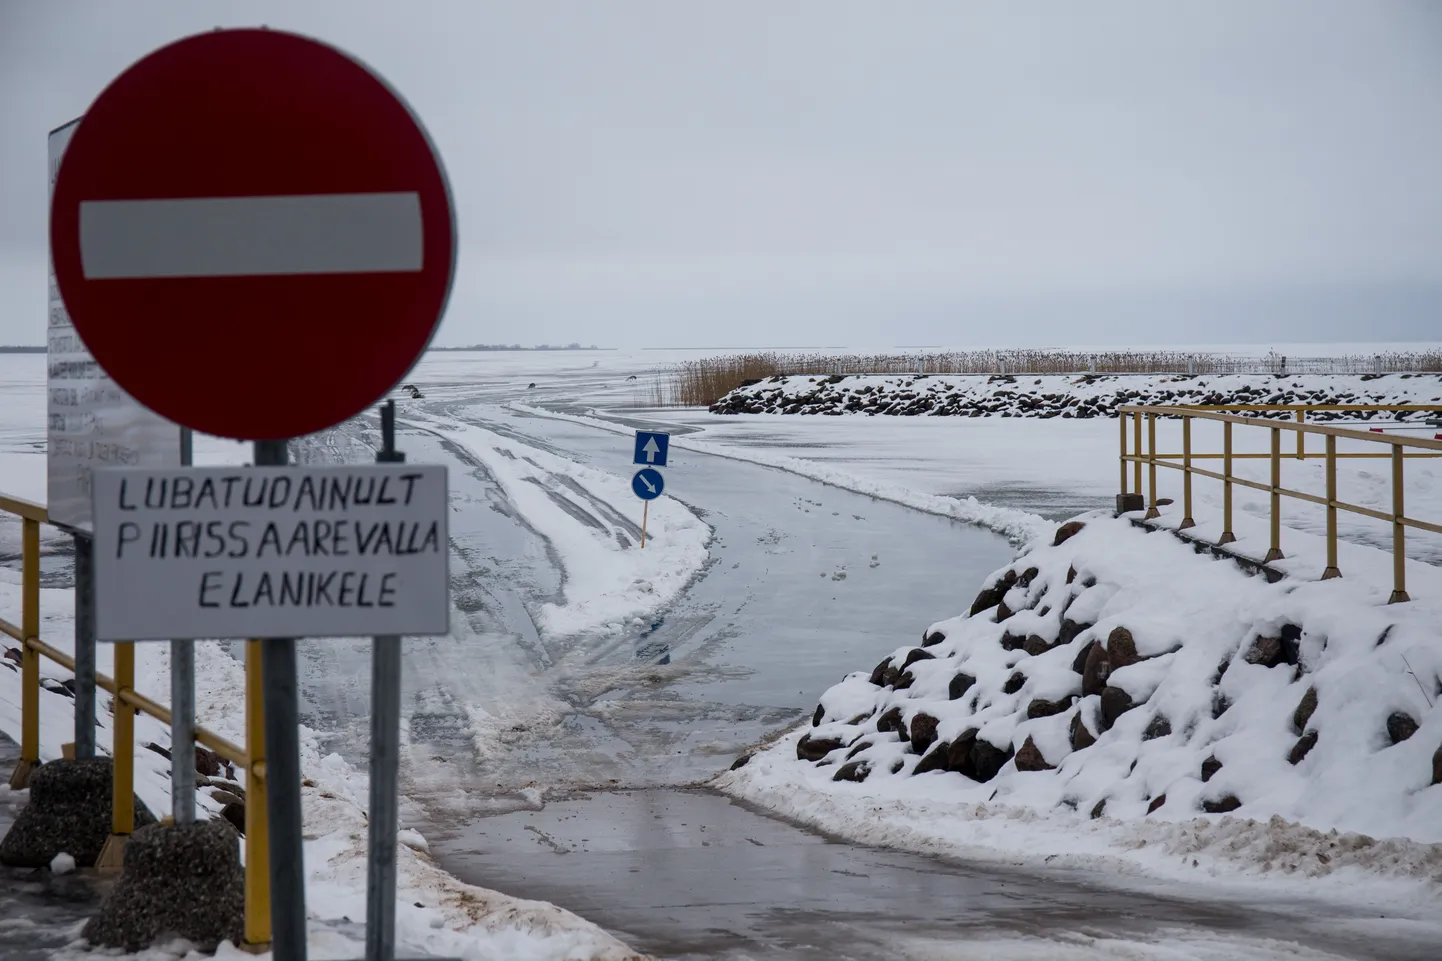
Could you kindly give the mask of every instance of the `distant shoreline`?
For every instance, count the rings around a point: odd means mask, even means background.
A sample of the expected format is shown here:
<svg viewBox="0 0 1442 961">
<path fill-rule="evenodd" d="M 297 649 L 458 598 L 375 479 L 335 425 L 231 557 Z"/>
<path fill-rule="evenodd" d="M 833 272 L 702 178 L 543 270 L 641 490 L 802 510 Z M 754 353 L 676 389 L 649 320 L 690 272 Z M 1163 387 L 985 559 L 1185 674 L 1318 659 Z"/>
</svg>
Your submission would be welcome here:
<svg viewBox="0 0 1442 961">
<path fill-rule="evenodd" d="M 580 347 L 555 347 L 542 345 L 534 347 L 474 345 L 472 346 L 440 347 L 429 347 L 426 352 L 590 352 L 613 351 L 619 348 L 605 348 L 596 346 Z M 0 345 L 0 354 L 45 354 L 48 348 L 43 345 L 34 346 L 16 345 Z"/>
<path fill-rule="evenodd" d="M 469 346 L 428 347 L 426 352 L 584 352 L 613 351 L 618 348 L 603 348 L 595 345 L 587 346 L 572 345 L 564 346 L 556 346 L 542 345 L 531 347 L 527 347 L 516 345 L 473 345 Z"/>
</svg>

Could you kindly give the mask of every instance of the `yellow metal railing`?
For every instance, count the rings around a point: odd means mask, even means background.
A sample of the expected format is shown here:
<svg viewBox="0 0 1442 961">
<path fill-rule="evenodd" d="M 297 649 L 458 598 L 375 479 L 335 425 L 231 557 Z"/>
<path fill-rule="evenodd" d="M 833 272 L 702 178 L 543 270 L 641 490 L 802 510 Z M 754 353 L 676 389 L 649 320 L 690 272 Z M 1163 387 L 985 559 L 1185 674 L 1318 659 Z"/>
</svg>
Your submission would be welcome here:
<svg viewBox="0 0 1442 961">
<path fill-rule="evenodd" d="M 245 947 L 264 950 L 271 940 L 264 746 L 259 642 L 250 641 L 246 649 L 246 744 L 245 749 L 197 724 L 195 740 L 246 772 L 245 882 Z M 40 657 L 44 657 L 73 672 L 75 659 L 40 640 L 40 573 L 39 528 L 49 520 L 46 506 L 0 493 L 0 512 L 18 516 L 22 524 L 22 597 L 20 626 L 0 618 L 0 632 L 21 643 L 22 709 L 21 759 L 10 779 L 12 789 L 25 788 L 39 760 Z M 112 834 L 124 838 L 134 831 L 134 715 L 141 711 L 169 726 L 171 710 L 134 689 L 134 643 L 114 643 L 114 678 L 96 672 L 95 686 L 113 694 L 113 763 Z M 186 745 L 172 745 L 172 752 L 188 750 Z"/>
<path fill-rule="evenodd" d="M 1337 558 L 1337 511 L 1344 511 L 1388 522 L 1392 528 L 1393 586 L 1390 602 L 1409 601 L 1406 586 L 1406 530 L 1410 528 L 1442 534 L 1442 525 L 1405 515 L 1404 474 L 1406 459 L 1442 457 L 1442 440 L 1306 423 L 1306 413 L 1320 411 L 1439 412 L 1442 405 L 1289 405 L 1237 404 L 1229 405 L 1126 405 L 1119 408 L 1120 494 L 1142 495 L 1144 464 L 1147 469 L 1146 519 L 1158 517 L 1157 467 L 1181 470 L 1183 478 L 1183 516 L 1178 529 L 1194 527 L 1192 481 L 1194 474 L 1223 482 L 1223 528 L 1218 544 L 1235 542 L 1233 527 L 1233 485 L 1268 493 L 1270 512 L 1270 546 L 1263 563 L 1284 558 L 1281 545 L 1281 501 L 1285 497 L 1325 506 L 1327 563 L 1322 579 L 1342 576 Z M 1389 459 L 1391 463 L 1392 511 L 1388 512 L 1341 501 L 1337 495 L 1337 460 L 1349 458 Z M 1325 458 L 1325 496 L 1282 487 L 1282 462 L 1289 459 Z M 1222 452 L 1198 453 L 1192 449 L 1191 430 L 1193 420 L 1221 422 L 1223 431 Z M 1233 429 L 1236 425 L 1270 430 L 1270 451 L 1257 453 L 1239 453 L 1233 451 Z M 1157 451 L 1156 422 L 1158 418 L 1181 419 L 1181 453 L 1162 453 Z M 1232 473 L 1236 459 L 1269 459 L 1271 476 L 1265 484 Z M 1229 411 L 1296 411 L 1296 420 L 1238 416 Z M 1338 452 L 1339 438 L 1383 446 L 1387 450 Z M 1282 455 L 1282 432 L 1296 433 L 1295 454 Z M 1322 452 L 1307 451 L 1305 438 L 1309 433 L 1325 437 Z M 1221 472 L 1194 466 L 1193 460 L 1222 459 Z M 1129 452 L 1127 419 L 1132 418 L 1132 447 Z M 1132 491 L 1128 490 L 1128 463 L 1132 464 Z M 1143 444 L 1143 417 L 1146 422 L 1146 440 Z"/>
</svg>

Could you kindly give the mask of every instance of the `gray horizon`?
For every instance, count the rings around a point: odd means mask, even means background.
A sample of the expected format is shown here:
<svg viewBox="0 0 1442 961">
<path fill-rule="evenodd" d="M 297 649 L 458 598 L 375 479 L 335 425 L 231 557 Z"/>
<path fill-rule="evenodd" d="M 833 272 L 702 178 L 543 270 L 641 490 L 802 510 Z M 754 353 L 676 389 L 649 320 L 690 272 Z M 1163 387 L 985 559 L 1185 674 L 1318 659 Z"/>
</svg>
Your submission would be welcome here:
<svg viewBox="0 0 1442 961">
<path fill-rule="evenodd" d="M 45 325 L 45 132 L 79 115 L 109 80 L 154 47 L 217 26 L 267 25 L 316 36 L 364 60 L 408 100 L 441 150 L 456 200 L 460 240 L 457 281 L 435 344 L 574 342 L 615 346 L 924 344 L 991 345 L 1437 341 L 1442 326 L 1442 7 L 1422 0 L 1145 3 L 908 6 L 743 0 L 719 8 L 653 2 L 432 4 L 410 9 L 374 3 L 156 3 L 5 4 L 0 22 L 0 344 L 43 344 Z"/>
</svg>

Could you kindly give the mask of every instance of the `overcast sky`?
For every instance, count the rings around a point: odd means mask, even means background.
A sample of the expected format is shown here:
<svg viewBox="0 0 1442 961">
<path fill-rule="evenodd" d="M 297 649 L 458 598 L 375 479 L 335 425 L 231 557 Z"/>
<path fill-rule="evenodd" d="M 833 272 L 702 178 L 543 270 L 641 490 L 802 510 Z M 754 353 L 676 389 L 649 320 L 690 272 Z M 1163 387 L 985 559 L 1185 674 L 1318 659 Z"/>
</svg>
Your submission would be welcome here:
<svg viewBox="0 0 1442 961">
<path fill-rule="evenodd" d="M 1039 3 L 637 2 L 56 3 L 0 0 L 0 343 L 44 342 L 46 131 L 78 115 L 113 76 L 158 45 L 210 27 L 265 24 L 317 36 L 365 60 L 409 99 L 439 146 L 455 192 L 461 239 L 457 284 L 437 343 L 584 341 L 616 346 L 796 346 L 1442 339 L 1442 4 L 1347 0 Z"/>
</svg>

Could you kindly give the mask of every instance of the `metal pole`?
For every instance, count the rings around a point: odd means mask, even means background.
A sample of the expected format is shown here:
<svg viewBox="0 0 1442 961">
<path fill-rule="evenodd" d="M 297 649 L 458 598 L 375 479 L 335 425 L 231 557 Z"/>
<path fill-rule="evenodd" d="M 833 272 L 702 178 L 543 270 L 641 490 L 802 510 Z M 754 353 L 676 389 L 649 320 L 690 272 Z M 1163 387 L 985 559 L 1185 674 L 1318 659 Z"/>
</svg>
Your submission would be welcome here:
<svg viewBox="0 0 1442 961">
<path fill-rule="evenodd" d="M 96 756 L 96 705 L 95 701 L 96 645 L 94 613 L 93 568 L 93 539 L 88 533 L 76 532 L 73 537 L 75 557 L 75 620 L 74 624 L 75 676 L 75 706 L 74 729 L 75 757 L 79 759 L 90 759 Z"/>
<path fill-rule="evenodd" d="M 299 722 L 295 638 L 268 638 L 262 640 L 262 681 L 264 689 L 264 720 L 266 751 L 267 806 L 270 835 L 272 946 L 274 961 L 307 961 L 307 948 L 298 732 Z M 255 441 L 254 456 L 255 466 L 279 466 L 289 463 L 286 439 Z"/>
<path fill-rule="evenodd" d="M 173 639 L 171 643 L 171 714 L 172 816 L 176 824 L 192 824 L 195 820 L 196 767 L 194 745 L 195 713 L 194 680 L 194 642 L 186 639 Z M 180 462 L 182 467 L 192 467 L 193 453 L 192 431 L 182 427 L 180 438 Z"/>
<path fill-rule="evenodd" d="M 1394 589 L 1388 603 L 1408 602 L 1410 599 L 1406 589 L 1405 570 L 1406 559 L 1405 548 L 1405 514 L 1403 478 L 1404 460 L 1404 452 L 1401 444 L 1394 444 L 1392 450 L 1393 524 Z"/>
<path fill-rule="evenodd" d="M 1161 516 L 1157 504 L 1156 427 L 1156 415 L 1152 413 L 1147 413 L 1148 441 L 1148 483 L 1149 505 L 1143 519 L 1151 519 Z"/>
<path fill-rule="evenodd" d="M 1191 418 L 1184 414 L 1182 418 L 1183 438 L 1183 455 L 1184 517 L 1179 526 L 1179 530 L 1195 526 L 1192 509 L 1192 467 L 1191 444 Z"/>
<path fill-rule="evenodd" d="M 394 961 L 395 909 L 397 874 L 398 784 L 401 675 L 401 639 L 397 636 L 378 636 L 373 639 L 371 740 L 368 839 L 369 848 L 367 887 L 366 961 Z"/>
<path fill-rule="evenodd" d="M 1232 421 L 1226 421 L 1223 425 L 1224 449 L 1224 478 L 1223 523 L 1224 529 L 1218 540 L 1218 544 L 1233 543 L 1236 539 L 1232 528 L 1233 510 L 1233 495 L 1232 472 L 1233 459 L 1232 434 Z"/>
<path fill-rule="evenodd" d="M 1336 436 L 1328 434 L 1325 439 L 1326 463 L 1326 494 L 1327 566 L 1322 575 L 1323 580 L 1342 576 L 1338 566 L 1337 551 L 1337 486 L 1336 463 Z"/>
<path fill-rule="evenodd" d="M 195 705 L 194 696 L 194 641 L 177 639 L 171 641 L 171 715 L 172 814 L 175 824 L 192 824 L 195 820 L 196 764 L 194 745 Z"/>
<path fill-rule="evenodd" d="M 370 778 L 369 793 L 366 961 L 393 961 L 395 948 L 395 909 L 397 874 L 398 788 L 401 676 L 401 638 L 393 635 L 373 637 Z M 394 448 L 394 401 L 389 401 L 381 408 L 382 446 L 376 456 L 376 463 L 404 463 L 405 455 Z"/>
<path fill-rule="evenodd" d="M 1127 479 L 1127 421 L 1126 414 L 1119 412 L 1118 417 L 1120 432 L 1120 494 L 1124 495 L 1128 494 Z"/>
<path fill-rule="evenodd" d="M 640 545 L 643 550 L 646 545 L 649 510 L 649 501 L 643 501 L 643 520 Z"/>
<path fill-rule="evenodd" d="M 1271 521 L 1270 526 L 1271 534 L 1269 551 L 1264 558 L 1265 564 L 1285 557 L 1280 547 L 1281 475 L 1281 430 L 1273 426 L 1271 430 L 1271 463 L 1270 506 Z"/>
</svg>

